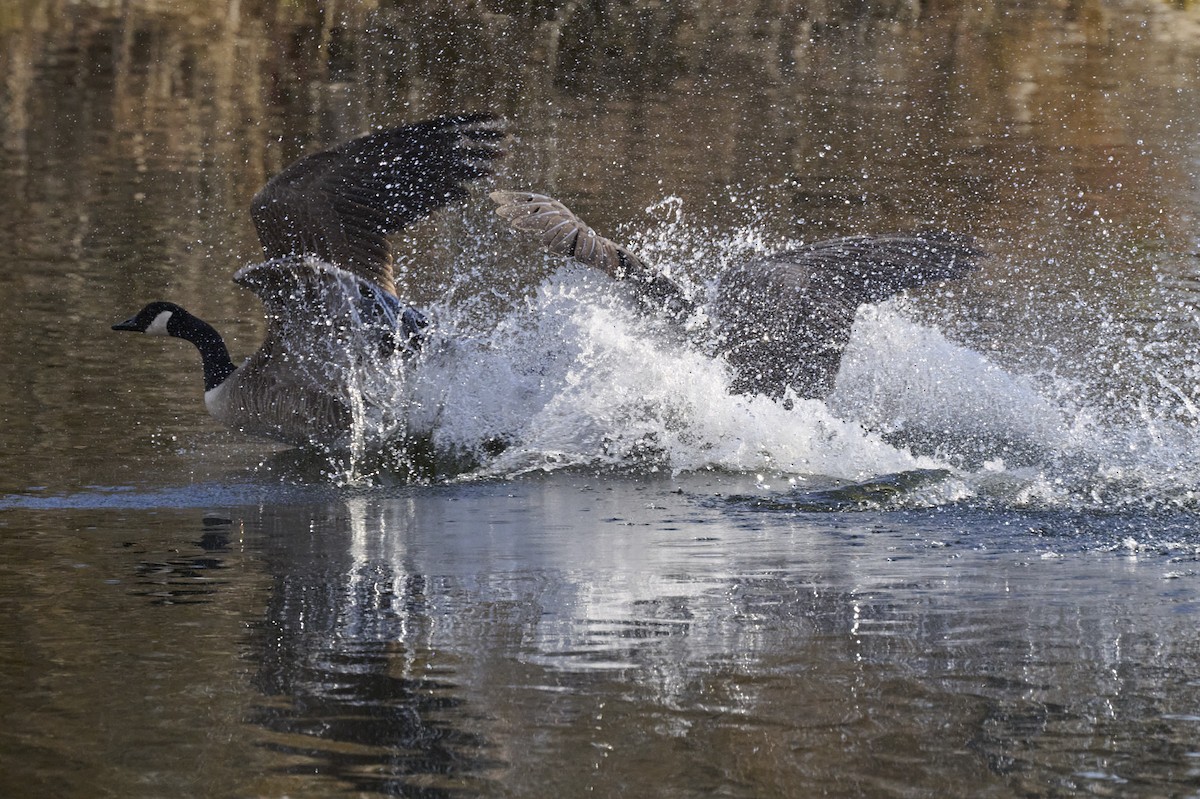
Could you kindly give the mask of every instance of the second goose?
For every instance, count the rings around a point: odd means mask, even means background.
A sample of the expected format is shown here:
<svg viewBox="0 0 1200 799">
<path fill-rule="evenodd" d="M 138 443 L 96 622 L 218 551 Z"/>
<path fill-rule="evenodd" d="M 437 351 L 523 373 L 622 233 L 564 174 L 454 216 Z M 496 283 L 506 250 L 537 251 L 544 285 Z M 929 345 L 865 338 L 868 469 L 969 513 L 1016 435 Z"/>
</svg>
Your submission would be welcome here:
<svg viewBox="0 0 1200 799">
<path fill-rule="evenodd" d="M 881 302 L 903 291 L 936 282 L 959 279 L 974 271 L 984 253 L 969 236 L 939 230 L 906 234 L 864 235 L 816 242 L 724 269 L 716 276 L 717 290 L 712 302 L 704 304 L 714 320 L 712 335 L 701 345 L 724 358 L 732 373 L 731 391 L 741 394 L 763 394 L 791 406 L 792 398 L 825 398 L 833 389 L 859 306 Z M 499 213 L 517 230 L 535 235 L 547 252 L 571 258 L 633 285 L 643 303 L 682 322 L 703 304 L 661 270 L 648 265 L 628 249 L 600 235 L 557 200 L 543 194 L 519 191 L 498 191 L 491 194 Z"/>
</svg>

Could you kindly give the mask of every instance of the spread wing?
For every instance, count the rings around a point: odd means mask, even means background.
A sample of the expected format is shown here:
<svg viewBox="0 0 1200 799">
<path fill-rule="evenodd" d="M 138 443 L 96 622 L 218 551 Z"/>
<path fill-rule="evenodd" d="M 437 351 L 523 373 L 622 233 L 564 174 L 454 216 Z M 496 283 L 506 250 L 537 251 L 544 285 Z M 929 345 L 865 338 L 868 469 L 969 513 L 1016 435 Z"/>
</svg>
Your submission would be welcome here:
<svg viewBox="0 0 1200 799">
<path fill-rule="evenodd" d="M 271 179 L 252 199 L 251 214 L 268 260 L 292 256 L 313 256 L 375 283 L 390 295 L 396 293 L 392 277 L 392 253 L 386 236 L 467 195 L 465 183 L 491 175 L 491 162 L 501 154 L 500 143 L 504 136 L 496 117 L 487 113 L 444 116 L 407 126 L 386 129 L 357 138 L 332 148 L 299 159 Z"/>
<path fill-rule="evenodd" d="M 235 274 L 234 282 L 255 292 L 262 301 L 267 319 L 267 331 L 262 351 L 295 362 L 288 369 L 300 364 L 307 370 L 338 370 L 348 363 L 378 353 L 385 357 L 391 353 L 398 325 L 398 301 L 390 295 L 383 295 L 377 285 L 348 271 L 311 257 L 277 259 L 244 267 Z"/>
<path fill-rule="evenodd" d="M 749 276 L 761 280 L 769 273 L 776 273 L 784 285 L 799 296 L 815 298 L 824 301 L 836 298 L 855 305 L 880 302 L 902 291 L 935 282 L 962 278 L 976 267 L 983 252 L 970 236 L 947 231 L 935 230 L 908 234 L 865 235 L 821 241 L 751 262 L 741 269 Z"/>
<path fill-rule="evenodd" d="M 718 327 L 717 349 L 734 369 L 734 391 L 782 397 L 790 387 L 799 397 L 822 397 L 831 392 L 859 305 L 882 301 L 902 291 L 937 281 L 961 278 L 974 269 L 983 253 L 969 236 L 942 231 L 907 234 L 868 235 L 817 242 L 722 271 L 713 309 Z M 528 192 L 498 191 L 489 196 L 498 204 L 497 213 L 518 230 L 536 235 L 547 252 L 572 258 L 636 286 L 641 297 L 678 319 L 687 318 L 695 305 L 679 285 L 622 246 L 598 234 L 561 203 L 545 195 Z"/>
<path fill-rule="evenodd" d="M 971 237 L 943 230 L 908 234 L 869 235 L 823 241 L 748 262 L 721 274 L 715 309 L 721 323 L 721 349 L 736 372 L 734 390 L 780 397 L 790 387 L 801 397 L 823 397 L 833 389 L 843 350 L 848 342 L 859 305 L 882 301 L 904 290 L 944 280 L 960 279 L 974 269 L 984 254 Z"/>
<path fill-rule="evenodd" d="M 488 196 L 497 204 L 496 213 L 509 222 L 514 229 L 536 235 L 546 252 L 574 259 L 587 266 L 599 269 L 615 279 L 629 281 L 637 285 L 639 296 L 649 304 L 677 318 L 686 318 L 694 309 L 694 304 L 683 289 L 666 274 L 647 265 L 628 249 L 597 233 L 560 202 L 546 195 L 529 192 L 495 191 Z"/>
<path fill-rule="evenodd" d="M 598 234 L 560 202 L 546 195 L 529 192 L 495 191 L 488 195 L 497 205 L 496 213 L 507 221 L 517 230 L 535 234 L 547 252 L 575 259 L 585 265 L 600 269 L 617 280 L 651 271 L 638 258 L 625 248 Z"/>
<path fill-rule="evenodd" d="M 260 296 L 268 319 L 264 344 L 231 376 L 209 406 L 214 415 L 247 432 L 302 446 L 317 443 L 346 445 L 354 418 L 360 419 L 369 435 L 388 434 L 395 429 L 395 362 L 392 355 L 401 321 L 397 316 L 399 303 L 374 283 L 312 256 L 277 259 L 244 267 L 235 274 L 234 281 Z"/>
</svg>

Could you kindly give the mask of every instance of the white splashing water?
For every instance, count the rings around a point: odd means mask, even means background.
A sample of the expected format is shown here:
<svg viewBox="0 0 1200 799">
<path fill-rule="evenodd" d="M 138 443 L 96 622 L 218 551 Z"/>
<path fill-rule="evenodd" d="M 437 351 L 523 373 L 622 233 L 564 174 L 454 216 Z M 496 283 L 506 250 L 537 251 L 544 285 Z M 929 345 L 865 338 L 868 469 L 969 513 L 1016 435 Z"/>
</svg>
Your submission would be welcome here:
<svg viewBox="0 0 1200 799">
<path fill-rule="evenodd" d="M 430 359 L 421 373 L 421 406 L 438 409 L 436 417 L 413 421 L 427 425 L 438 449 L 470 451 L 491 437 L 509 441 L 505 451 L 482 466 L 482 474 L 502 475 L 569 466 L 622 466 L 686 471 L 708 468 L 814 473 L 859 480 L 873 474 L 937 465 L 891 446 L 852 420 L 839 419 L 820 401 L 802 401 L 790 410 L 766 398 L 729 394 L 729 376 L 723 364 L 675 340 L 653 321 L 640 317 L 624 296 L 578 270 L 566 270 L 541 288 L 537 296 L 485 338 L 456 342 Z"/>
<path fill-rule="evenodd" d="M 438 455 L 470 465 L 466 476 L 504 476 L 569 467 L 665 470 L 676 473 L 710 469 L 859 481 L 921 469 L 946 469 L 947 478 L 909 494 L 903 502 L 925 505 L 976 499 L 1008 505 L 1118 509 L 1125 506 L 1200 505 L 1200 442 L 1195 421 L 1159 418 L 1148 411 L 1117 423 L 1076 396 L 1067 379 L 1010 374 L 983 356 L 907 316 L 903 299 L 861 309 L 833 394 L 824 401 L 802 399 L 789 408 L 766 398 L 731 394 L 726 365 L 692 348 L 662 322 L 638 313 L 624 287 L 579 267 L 565 265 L 530 298 L 482 333 L 449 307 L 433 309 L 438 327 L 400 396 L 410 432 L 428 437 Z M 751 231 L 736 231 L 714 245 L 711 236 L 683 236 L 678 210 L 667 204 L 668 218 L 656 231 L 635 241 L 635 248 L 677 268 L 676 277 L 688 280 L 694 263 L 731 260 L 764 251 L 762 240 Z"/>
</svg>

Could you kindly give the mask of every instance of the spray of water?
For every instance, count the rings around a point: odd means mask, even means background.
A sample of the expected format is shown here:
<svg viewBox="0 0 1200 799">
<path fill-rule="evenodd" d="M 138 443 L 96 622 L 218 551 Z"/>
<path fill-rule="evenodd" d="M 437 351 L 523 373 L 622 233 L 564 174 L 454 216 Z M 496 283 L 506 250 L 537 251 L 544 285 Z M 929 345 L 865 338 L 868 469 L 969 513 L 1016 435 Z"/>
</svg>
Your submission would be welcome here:
<svg viewBox="0 0 1200 799">
<path fill-rule="evenodd" d="M 827 486 L 870 485 L 886 480 L 886 505 L 933 505 L 960 502 L 1103 509 L 1150 505 L 1191 506 L 1197 503 L 1197 414 L 1165 414 L 1147 407 L 1118 419 L 1080 397 L 1068 378 L 1007 370 L 909 313 L 912 299 L 861 308 L 833 395 L 822 400 L 796 400 L 790 407 L 763 397 L 731 394 L 729 368 L 694 345 L 695 330 L 682 331 L 641 312 L 624 287 L 565 262 L 529 296 L 513 303 L 489 325 L 449 303 L 430 310 L 438 321 L 419 360 L 408 371 L 372 377 L 373 405 L 390 407 L 387 422 L 361 418 L 365 430 L 375 424 L 389 425 L 407 473 L 444 478 L 509 477 L 533 471 L 573 468 L 683 472 L 713 470 L 781 476 L 778 484 L 794 489 L 798 477 Z M 719 236 L 708 230 L 689 231 L 678 202 L 669 199 L 650 211 L 661 222 L 646 234 L 627 238 L 650 262 L 662 264 L 703 298 L 720 266 L 772 249 L 752 227 Z M 893 475 L 921 475 L 921 480 L 891 480 Z M 367 472 L 351 469 L 348 475 L 360 480 Z"/>
</svg>

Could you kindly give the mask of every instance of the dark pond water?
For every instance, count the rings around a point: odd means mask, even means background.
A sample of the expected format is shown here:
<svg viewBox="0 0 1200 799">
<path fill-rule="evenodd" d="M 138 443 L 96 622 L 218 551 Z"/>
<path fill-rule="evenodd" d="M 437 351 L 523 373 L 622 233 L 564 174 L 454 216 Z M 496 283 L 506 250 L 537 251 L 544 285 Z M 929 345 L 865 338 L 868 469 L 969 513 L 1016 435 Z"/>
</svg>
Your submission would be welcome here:
<svg viewBox="0 0 1200 799">
<path fill-rule="evenodd" d="M 789 2 L 374 4 L 23 1 L 0 10 L 0 372 L 0 796 L 896 796 L 1200 796 L 1200 312 L 1196 312 L 1200 153 L 1200 13 L 1184 4 L 1137 2 L 799 5 Z M 494 219 L 484 191 L 398 238 L 402 290 L 435 319 L 450 356 L 412 377 L 416 406 L 439 454 L 434 478 L 420 480 L 364 462 L 332 464 L 222 430 L 204 414 L 195 353 L 174 342 L 132 341 L 108 330 L 150 299 L 175 299 L 225 331 L 237 358 L 255 349 L 263 332 L 259 302 L 227 279 L 260 252 L 246 210 L 257 187 L 292 158 L 370 128 L 464 109 L 500 112 L 513 132 L 495 187 L 545 190 L 684 280 L 701 285 L 724 264 L 800 240 L 937 225 L 975 234 L 993 255 L 970 279 L 862 310 L 833 395 L 793 406 L 728 394 L 728 372 L 636 315 L 618 286 L 540 255 Z M 484 445 L 500 434 L 511 444 L 498 455 Z"/>
</svg>

